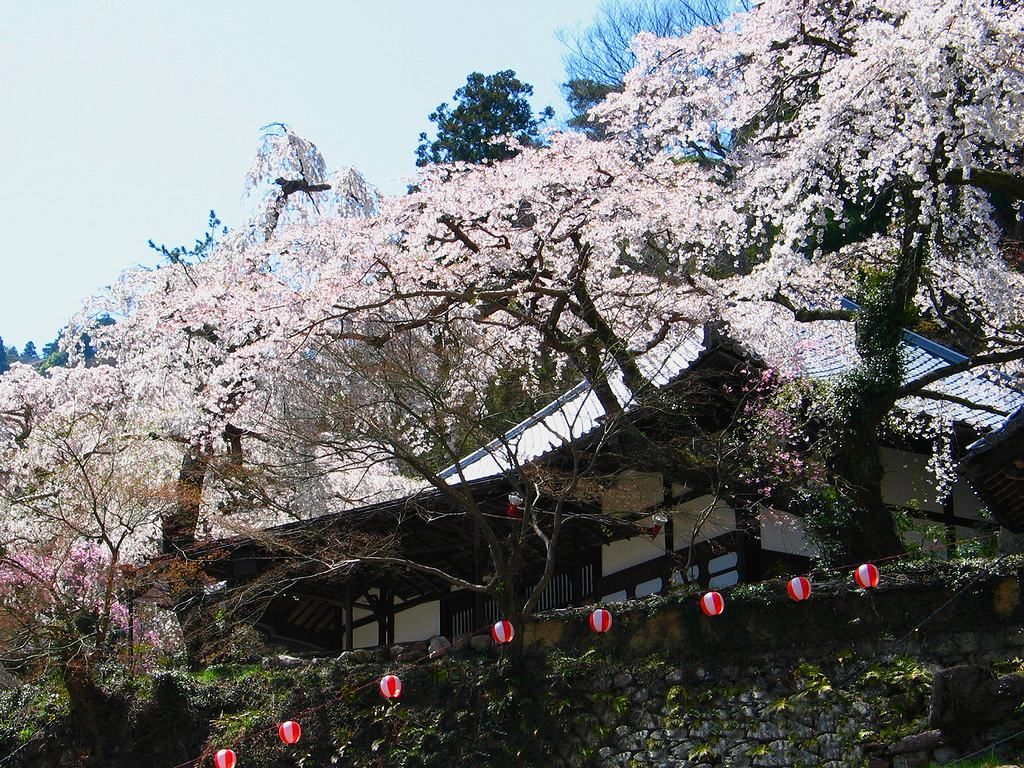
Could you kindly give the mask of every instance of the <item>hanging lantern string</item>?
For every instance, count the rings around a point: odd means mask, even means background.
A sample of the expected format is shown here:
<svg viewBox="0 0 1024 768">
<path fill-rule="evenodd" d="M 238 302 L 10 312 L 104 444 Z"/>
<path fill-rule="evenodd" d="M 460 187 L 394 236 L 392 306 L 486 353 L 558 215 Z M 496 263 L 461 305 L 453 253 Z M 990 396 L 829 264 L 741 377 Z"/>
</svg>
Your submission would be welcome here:
<svg viewBox="0 0 1024 768">
<path fill-rule="evenodd" d="M 924 552 L 932 552 L 946 549 L 948 545 L 938 543 L 929 547 L 923 546 L 916 550 L 873 559 L 870 563 L 890 563 L 917 556 Z M 805 572 L 807 577 L 854 570 L 865 563 L 861 562 L 855 562 L 827 568 L 823 567 Z M 966 588 L 962 588 L 932 615 L 920 623 L 910 634 L 916 632 L 927 621 L 933 617 L 956 599 Z M 790 579 L 789 575 L 755 582 L 757 585 L 767 584 L 785 585 Z M 1016 553 L 1021 548 L 1019 546 L 1001 556 L 988 567 L 994 570 L 1008 555 Z M 998 531 L 971 539 L 971 541 L 981 542 L 998 537 Z M 717 587 L 718 591 L 728 593 L 738 586 L 749 586 L 749 584 L 737 584 L 726 587 Z M 989 569 L 984 569 L 968 586 L 972 585 L 980 578 L 990 574 Z"/>
<path fill-rule="evenodd" d="M 922 546 L 915 550 L 872 559 L 868 562 L 875 564 L 891 563 L 900 560 L 917 557 L 922 553 L 938 552 L 949 547 L 944 543 L 937 543 L 930 546 Z M 807 571 L 803 575 L 809 577 L 854 570 L 867 561 L 857 561 L 829 567 L 821 567 Z M 762 584 L 786 583 L 791 577 L 784 576 L 761 580 L 753 583 Z M 998 537 L 998 531 L 969 539 L 973 542 L 983 542 Z M 720 591 L 730 590 L 738 585 L 733 585 L 716 588 Z"/>
<path fill-rule="evenodd" d="M 895 642 L 902 643 L 907 641 L 919 631 L 922 626 L 944 610 L 958 598 L 978 583 L 982 578 L 993 575 L 996 569 L 1006 558 L 1019 553 L 1024 542 L 1022 542 L 1000 556 L 990 565 L 960 588 L 945 602 L 937 608 L 902 638 Z"/>
<path fill-rule="evenodd" d="M 992 565 L 951 596 L 949 600 L 922 621 L 903 638 L 892 642 L 899 644 L 907 641 L 925 624 L 941 612 L 981 578 L 991 574 L 990 570 L 998 566 L 1006 557 L 1019 551 L 1020 546 L 1002 555 Z M 293 713 L 291 719 L 298 719 L 318 711 L 379 684 L 379 678 L 375 677 L 364 683 L 352 688 L 347 688 L 337 696 L 324 702 Z M 947 548 L 947 544 L 937 544 L 930 547 L 922 547 L 917 550 L 874 559 L 870 562 L 879 563 L 892 562 L 917 555 L 922 552 L 936 551 Z M 252 740 L 275 734 L 278 723 L 266 728 L 236 738 L 230 746 L 234 748 Z M 862 563 L 850 563 L 830 568 L 819 568 L 807 572 L 807 576 L 827 574 L 831 572 L 852 570 Z M 173 768 L 186 768 L 197 765 L 213 753 L 208 749 L 195 758 L 171 767 Z M 423 655 L 398 665 L 396 671 L 402 671 L 413 667 L 430 658 L 429 651 Z M 490 622 L 466 634 L 472 636 L 489 633 L 493 623 Z M 763 580 L 758 584 L 779 584 L 787 582 L 789 577 L 779 577 L 771 579 Z M 998 532 L 970 539 L 973 541 L 984 541 L 998 536 Z M 730 591 L 735 587 L 722 587 L 719 591 Z"/>
<path fill-rule="evenodd" d="M 936 543 L 928 547 L 922 546 L 916 550 L 896 554 L 872 559 L 870 563 L 877 564 L 890 563 L 915 557 L 925 552 L 935 552 L 949 548 L 946 543 Z M 822 567 L 807 572 L 806 576 L 819 575 L 825 575 L 836 572 L 851 571 L 862 565 L 866 561 L 858 561 L 831 567 Z M 970 541 L 981 542 L 998 537 L 998 531 L 973 538 Z M 787 577 L 781 577 L 757 583 L 769 583 L 785 581 Z"/>
<path fill-rule="evenodd" d="M 902 637 L 891 640 L 891 647 L 895 648 L 906 644 L 916 635 L 923 626 L 945 610 L 955 601 L 978 583 L 981 579 L 992 575 L 1003 560 L 1010 556 L 1018 553 L 1023 545 L 1018 545 L 1011 550 L 1003 554 L 966 583 L 963 587 L 958 589 L 943 603 L 922 620 Z M 844 676 L 836 680 L 838 685 L 844 685 L 867 669 L 874 662 L 864 659 L 860 663 L 853 665 L 852 669 Z"/>
<path fill-rule="evenodd" d="M 380 677 L 374 677 L 368 681 L 355 687 L 345 689 L 338 695 L 326 701 L 292 713 L 289 718 L 298 721 L 305 716 L 316 712 L 379 684 Z M 278 723 L 238 737 L 229 745 L 233 750 L 243 744 L 267 736 L 272 736 L 277 733 Z M 185 762 L 172 766 L 172 768 L 186 768 L 197 765 L 216 751 L 208 748 L 198 756 Z M 428 650 L 425 654 L 398 665 L 395 671 L 400 672 L 413 667 L 430 658 L 430 654 Z M 493 622 L 489 623 L 467 633 L 468 637 L 487 633 L 489 635 Z"/>
<path fill-rule="evenodd" d="M 871 559 L 870 563 L 877 564 L 892 562 L 916 556 L 923 552 L 934 552 L 950 548 L 947 542 L 936 542 L 928 546 L 921 545 L 917 550 L 909 551 Z M 810 577 L 816 575 L 826 575 L 833 572 L 839 572 L 853 570 L 866 561 L 857 561 L 829 567 L 822 567 L 807 571 L 804 575 Z M 1000 532 L 996 531 L 967 539 L 971 542 L 984 542 L 998 537 Z M 788 577 L 778 577 L 771 579 L 765 579 L 755 583 L 766 584 L 788 581 Z M 701 542 L 691 542 L 691 546 L 695 546 Z M 720 589 L 729 589 L 729 587 L 723 587 Z"/>
<path fill-rule="evenodd" d="M 1024 734 L 1024 728 L 1010 735 L 982 747 L 975 751 L 958 758 L 946 764 L 951 766 L 961 763 L 989 752 L 997 746 L 1016 739 Z"/>
<path fill-rule="evenodd" d="M 45 735 L 45 730 L 40 728 L 33 733 L 31 737 L 20 746 L 15 749 L 5 757 L 0 760 L 0 766 L 10 760 L 22 750 L 31 745 L 34 741 L 39 740 Z"/>
</svg>

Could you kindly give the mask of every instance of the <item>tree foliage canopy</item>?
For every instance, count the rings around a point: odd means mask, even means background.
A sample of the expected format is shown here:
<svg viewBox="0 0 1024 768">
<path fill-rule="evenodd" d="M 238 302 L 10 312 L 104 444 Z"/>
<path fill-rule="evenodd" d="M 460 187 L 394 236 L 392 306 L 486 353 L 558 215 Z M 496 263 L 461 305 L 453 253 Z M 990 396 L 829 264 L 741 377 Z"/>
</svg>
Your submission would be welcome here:
<svg viewBox="0 0 1024 768">
<path fill-rule="evenodd" d="M 535 117 L 528 99 L 533 93 L 532 86 L 520 81 L 513 70 L 505 70 L 489 75 L 473 72 L 467 78 L 466 85 L 455 91 L 453 108 L 442 102 L 428 119 L 436 125 L 435 138 L 431 141 L 426 133 L 420 133 L 420 143 L 416 151 L 416 164 L 464 162 L 474 163 L 502 160 L 517 154 L 521 147 L 540 144 L 540 127 L 554 114 L 548 106 Z M 515 143 L 496 140 L 508 135 Z"/>
<path fill-rule="evenodd" d="M 719 0 L 603 0 L 591 25 L 581 28 L 559 30 L 558 37 L 567 50 L 563 58 L 567 79 L 562 87 L 572 115 L 568 125 L 585 130 L 594 137 L 602 135 L 600 126 L 588 119 L 587 112 L 606 98 L 610 93 L 621 91 L 626 74 L 637 64 L 632 45 L 633 38 L 640 33 L 648 33 L 660 37 L 677 37 L 698 26 L 712 26 L 720 23 L 731 13 L 745 7 L 745 3 Z"/>
<path fill-rule="evenodd" d="M 601 430 L 623 429 L 626 406 L 652 397 L 663 361 L 710 321 L 722 323 L 753 352 L 794 379 L 815 377 L 814 357 L 793 355 L 804 322 L 823 322 L 832 338 L 852 338 L 858 368 L 837 383 L 801 389 L 793 407 L 820 427 L 777 448 L 813 451 L 825 477 L 810 486 L 793 474 L 794 495 L 843 559 L 887 555 L 901 545 L 881 496 L 880 444 L 887 431 L 929 441 L 950 427 L 939 412 L 925 429 L 905 408 L 920 402 L 986 409 L 941 386 L 945 373 L 983 367 L 991 374 L 1021 375 L 1024 356 L 1024 276 L 1007 262 L 1007 241 L 1020 231 L 1024 170 L 1024 8 L 991 0 L 767 0 L 753 10 L 677 37 L 638 36 L 634 49 L 638 62 L 597 112 L 610 140 L 561 133 L 544 146 L 524 146 L 503 162 L 449 167 L 427 162 L 411 194 L 383 201 L 355 174 L 334 182 L 316 146 L 280 126 L 262 139 L 250 183 L 262 191 L 254 227 L 227 235 L 201 259 L 130 272 L 89 306 L 68 339 L 87 330 L 104 364 L 40 374 L 22 365 L 0 378 L 0 497 L 6 526 L 32 513 L 69 520 L 93 540 L 103 520 L 119 534 L 144 510 L 142 528 L 173 550 L 203 533 L 305 517 L 428 486 L 447 496 L 453 510 L 481 532 L 493 569 L 468 587 L 511 601 L 530 552 L 550 576 L 567 502 L 593 467 L 590 454 L 574 452 L 565 475 L 551 480 L 505 457 L 527 503 L 515 528 L 497 522 L 442 470 L 501 431 L 488 394 L 498 387 L 537 393 L 556 382 L 586 378 L 606 415 Z M 905 325 L 923 322 L 964 339 L 965 360 L 907 383 L 897 345 Z M 175 489 L 140 502 L 132 476 L 95 494 L 76 474 L 93 465 L 104 478 L 125 474 L 110 467 L 128 459 Z M 355 554 L 338 551 L 323 569 L 351 568 Z M 457 108 L 438 110 L 444 126 L 470 98 L 470 80 Z M 27 547 L 24 528 L 4 530 L 6 542 Z M 690 458 L 680 450 L 661 459 L 685 469 Z M 528 611 L 541 578 L 514 607 Z M 736 501 L 755 506 L 776 499 L 748 494 Z M 842 295 L 859 299 L 859 312 L 839 307 Z M 505 95 L 524 92 L 510 72 Z M 458 159 L 442 144 L 436 159 Z M 98 325 L 105 312 L 119 322 Z"/>
</svg>

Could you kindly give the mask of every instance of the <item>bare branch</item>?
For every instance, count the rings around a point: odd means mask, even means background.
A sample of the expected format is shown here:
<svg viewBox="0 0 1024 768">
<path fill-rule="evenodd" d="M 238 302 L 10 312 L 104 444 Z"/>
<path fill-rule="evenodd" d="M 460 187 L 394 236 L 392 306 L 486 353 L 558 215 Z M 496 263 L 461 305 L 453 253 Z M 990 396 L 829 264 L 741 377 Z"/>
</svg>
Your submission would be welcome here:
<svg viewBox="0 0 1024 768">
<path fill-rule="evenodd" d="M 794 319 L 798 322 L 839 321 L 850 321 L 855 319 L 855 313 L 847 310 L 841 310 L 813 309 L 801 307 L 797 307 L 789 297 L 782 293 L 780 288 L 776 288 L 775 294 L 767 299 L 778 304 L 793 313 Z"/>
<path fill-rule="evenodd" d="M 995 407 L 965 399 L 951 394 L 939 392 L 934 390 L 922 389 L 913 394 L 912 396 L 921 398 L 948 402 L 960 405 L 975 410 L 985 411 L 996 415 L 1005 417 L 1009 415 L 1009 412 Z"/>
</svg>

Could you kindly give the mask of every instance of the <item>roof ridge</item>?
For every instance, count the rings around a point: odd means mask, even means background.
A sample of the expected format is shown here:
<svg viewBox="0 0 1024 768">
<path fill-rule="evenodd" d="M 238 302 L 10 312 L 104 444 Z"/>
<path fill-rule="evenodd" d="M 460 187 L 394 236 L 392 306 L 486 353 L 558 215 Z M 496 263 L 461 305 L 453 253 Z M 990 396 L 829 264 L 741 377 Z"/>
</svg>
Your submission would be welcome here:
<svg viewBox="0 0 1024 768">
<path fill-rule="evenodd" d="M 570 389 L 499 436 L 447 467 L 438 474 L 439 479 L 448 480 L 457 476 L 460 468 L 464 470 L 484 458 L 493 455 L 496 450 L 519 437 L 530 428 L 544 422 L 547 417 L 561 410 L 566 405 L 582 395 L 586 395 L 594 389 L 589 379 L 584 378 Z M 655 377 L 665 369 L 672 355 L 696 339 L 695 333 L 691 333 L 678 340 L 676 344 L 665 352 L 662 360 L 654 366 L 649 378 L 652 384 Z M 695 359 L 699 359 L 708 349 L 700 340 L 696 341 L 702 347 Z M 658 346 L 642 354 L 641 358 L 653 354 Z M 659 390 L 669 382 L 662 385 L 655 385 Z M 703 327 L 694 330 L 704 331 Z M 631 399 L 634 393 L 630 393 Z"/>
<path fill-rule="evenodd" d="M 458 468 L 468 466 L 486 455 L 490 454 L 492 450 L 519 436 L 527 429 L 557 410 L 563 405 L 589 389 L 591 385 L 587 379 L 583 379 L 567 391 L 505 432 L 443 470 L 437 476 L 442 479 L 447 479 L 457 473 Z"/>
<path fill-rule="evenodd" d="M 943 359 L 954 364 L 964 362 L 971 358 L 947 346 L 929 339 L 906 328 L 902 328 L 902 334 L 903 340 Z M 861 305 L 853 300 L 844 296 L 840 302 L 841 308 L 848 311 L 857 311 L 861 310 Z"/>
</svg>

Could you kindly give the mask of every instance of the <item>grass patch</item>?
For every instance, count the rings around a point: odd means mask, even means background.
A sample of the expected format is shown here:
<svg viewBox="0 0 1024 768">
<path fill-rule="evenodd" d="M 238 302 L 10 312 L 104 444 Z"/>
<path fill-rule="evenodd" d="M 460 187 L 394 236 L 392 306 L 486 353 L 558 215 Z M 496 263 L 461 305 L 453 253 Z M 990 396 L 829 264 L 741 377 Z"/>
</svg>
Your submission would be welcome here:
<svg viewBox="0 0 1024 768">
<path fill-rule="evenodd" d="M 999 757 L 993 752 L 989 752 L 983 755 L 971 758 L 967 760 L 957 761 L 953 763 L 957 768 L 993 768 L 1007 765 L 1006 760 Z M 934 762 L 928 764 L 928 768 L 939 768 L 941 764 Z"/>
</svg>

